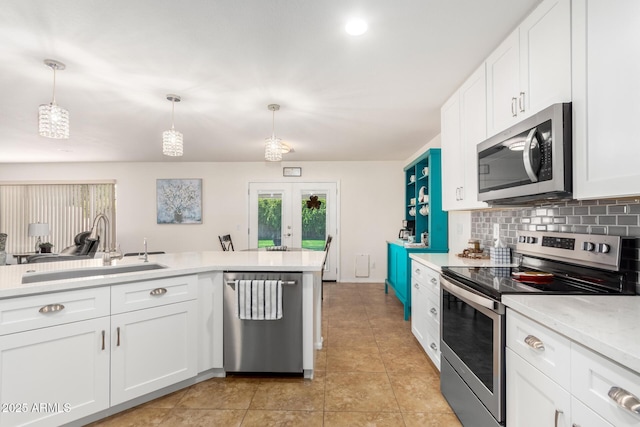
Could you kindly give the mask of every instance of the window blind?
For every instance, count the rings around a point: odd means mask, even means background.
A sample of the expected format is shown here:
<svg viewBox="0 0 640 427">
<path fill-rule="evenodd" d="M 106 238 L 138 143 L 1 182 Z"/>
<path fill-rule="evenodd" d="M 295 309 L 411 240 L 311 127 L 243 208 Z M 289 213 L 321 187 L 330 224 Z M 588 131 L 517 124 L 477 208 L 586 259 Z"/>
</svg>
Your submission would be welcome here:
<svg viewBox="0 0 640 427">
<path fill-rule="evenodd" d="M 95 217 L 98 213 L 103 213 L 110 219 L 109 242 L 115 242 L 116 230 L 115 217 L 115 183 L 70 184 L 22 184 L 0 185 L 0 232 L 7 233 L 6 253 L 23 253 L 34 252 L 37 237 L 29 237 L 27 230 L 30 223 L 49 223 L 50 235 L 41 237 L 42 242 L 49 242 L 54 245 L 53 252 L 58 252 L 68 246 L 73 245 L 75 235 L 84 231 L 90 231 Z M 105 241 L 105 230 L 99 230 L 101 249 Z"/>
</svg>

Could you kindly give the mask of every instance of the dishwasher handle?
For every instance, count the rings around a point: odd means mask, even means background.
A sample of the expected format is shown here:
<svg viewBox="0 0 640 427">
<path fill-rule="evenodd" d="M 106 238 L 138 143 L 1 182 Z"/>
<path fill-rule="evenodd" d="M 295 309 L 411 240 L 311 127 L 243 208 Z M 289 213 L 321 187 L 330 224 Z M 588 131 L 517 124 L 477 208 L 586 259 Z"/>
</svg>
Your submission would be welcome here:
<svg viewBox="0 0 640 427">
<path fill-rule="evenodd" d="M 297 281 L 293 280 L 289 281 L 280 281 L 282 285 L 287 286 L 293 286 L 297 284 Z M 235 280 L 230 280 L 225 283 L 230 286 L 234 286 L 236 282 Z M 247 280 L 249 280 L 248 278 Z"/>
</svg>

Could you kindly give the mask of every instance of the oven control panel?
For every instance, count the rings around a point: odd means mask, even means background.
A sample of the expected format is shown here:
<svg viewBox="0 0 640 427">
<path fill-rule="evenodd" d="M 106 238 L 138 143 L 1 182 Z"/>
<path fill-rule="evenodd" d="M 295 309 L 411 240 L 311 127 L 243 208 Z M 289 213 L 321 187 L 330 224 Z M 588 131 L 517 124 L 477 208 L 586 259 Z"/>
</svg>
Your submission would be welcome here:
<svg viewBox="0 0 640 427">
<path fill-rule="evenodd" d="M 521 253 L 540 257 L 572 262 L 587 266 L 618 270 L 620 262 L 620 255 L 622 238 L 618 236 L 581 234 L 534 231 L 520 231 L 518 236 L 516 250 Z"/>
</svg>

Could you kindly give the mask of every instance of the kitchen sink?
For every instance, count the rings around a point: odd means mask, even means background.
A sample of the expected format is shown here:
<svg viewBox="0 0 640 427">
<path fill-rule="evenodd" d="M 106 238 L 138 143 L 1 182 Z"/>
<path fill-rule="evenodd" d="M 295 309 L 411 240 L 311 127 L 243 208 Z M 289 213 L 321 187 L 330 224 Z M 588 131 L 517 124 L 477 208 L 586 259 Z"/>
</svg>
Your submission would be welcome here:
<svg viewBox="0 0 640 427">
<path fill-rule="evenodd" d="M 77 278 L 99 276 L 145 271 L 161 269 L 167 268 L 167 266 L 156 263 L 139 264 L 116 266 L 107 266 L 72 269 L 47 272 L 35 272 L 31 273 L 27 272 L 22 278 L 22 284 L 30 283 L 70 279 Z"/>
</svg>

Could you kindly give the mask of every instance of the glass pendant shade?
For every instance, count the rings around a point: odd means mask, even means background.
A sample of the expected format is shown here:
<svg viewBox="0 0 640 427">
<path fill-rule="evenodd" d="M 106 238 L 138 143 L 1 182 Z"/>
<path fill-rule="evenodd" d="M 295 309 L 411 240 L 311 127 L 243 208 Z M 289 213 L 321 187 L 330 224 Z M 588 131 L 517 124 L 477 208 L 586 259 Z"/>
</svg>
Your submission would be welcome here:
<svg viewBox="0 0 640 427">
<path fill-rule="evenodd" d="M 265 146 L 265 160 L 270 161 L 281 161 L 282 159 L 283 146 L 280 138 L 275 137 L 275 135 L 270 136 L 272 137 L 266 139 Z"/>
<path fill-rule="evenodd" d="M 183 134 L 173 129 L 163 132 L 163 154 L 169 156 L 183 156 Z"/>
<path fill-rule="evenodd" d="M 43 104 L 39 106 L 39 134 L 44 137 L 56 139 L 69 139 L 69 111 L 61 107 L 54 103 L 49 104 Z"/>
<path fill-rule="evenodd" d="M 53 70 L 53 94 L 51 103 L 47 104 L 43 104 L 39 106 L 39 117 L 38 121 L 39 135 L 49 138 L 56 139 L 69 139 L 69 114 L 68 110 L 56 104 L 55 97 L 56 75 L 56 70 L 63 70 L 66 68 L 65 64 L 55 60 L 45 58 L 44 63 Z"/>
<path fill-rule="evenodd" d="M 174 111 L 175 103 L 181 101 L 181 97 L 173 94 L 166 95 L 167 100 L 172 101 L 172 112 L 171 117 L 172 125 L 170 130 L 163 132 L 163 140 L 162 149 L 165 156 L 178 157 L 183 155 L 183 137 L 182 133 L 175 130 L 174 125 Z"/>
</svg>

